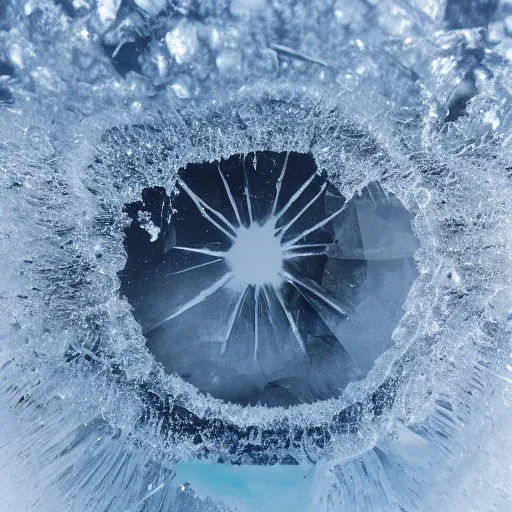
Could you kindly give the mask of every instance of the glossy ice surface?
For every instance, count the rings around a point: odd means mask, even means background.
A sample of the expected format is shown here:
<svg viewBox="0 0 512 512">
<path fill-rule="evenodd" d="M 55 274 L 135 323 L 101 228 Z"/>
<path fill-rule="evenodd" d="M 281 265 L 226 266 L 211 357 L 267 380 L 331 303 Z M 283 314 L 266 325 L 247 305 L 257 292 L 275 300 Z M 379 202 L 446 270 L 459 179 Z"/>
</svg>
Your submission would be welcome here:
<svg viewBox="0 0 512 512">
<path fill-rule="evenodd" d="M 397 200 L 373 182 L 349 202 L 318 172 L 310 154 L 260 152 L 182 170 L 179 180 L 180 193 L 171 199 L 173 212 L 167 220 L 161 216 L 162 209 L 157 202 L 153 212 L 159 225 L 165 220 L 160 239 L 161 251 L 151 263 L 139 266 L 139 261 L 123 270 L 123 289 L 135 307 L 135 315 L 142 326 L 150 349 L 169 372 L 176 372 L 203 391 L 227 401 L 275 406 L 285 406 L 337 397 L 349 382 L 364 377 L 378 356 L 391 345 L 391 334 L 402 314 L 402 304 L 417 273 L 413 258 L 418 245 L 410 224 L 411 216 Z M 140 240 L 147 242 L 148 234 L 141 230 Z M 135 245 L 135 238 L 127 241 L 128 248 Z"/>
</svg>

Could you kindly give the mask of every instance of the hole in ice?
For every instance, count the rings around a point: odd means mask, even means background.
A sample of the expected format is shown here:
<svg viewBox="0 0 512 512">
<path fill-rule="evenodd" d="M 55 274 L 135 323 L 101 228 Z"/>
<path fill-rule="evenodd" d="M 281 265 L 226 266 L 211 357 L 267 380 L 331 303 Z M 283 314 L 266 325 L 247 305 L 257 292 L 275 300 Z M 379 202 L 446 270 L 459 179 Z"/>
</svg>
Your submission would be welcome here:
<svg viewBox="0 0 512 512">
<path fill-rule="evenodd" d="M 337 397 L 350 382 L 364 377 L 380 354 L 391 346 L 391 335 L 402 315 L 402 305 L 417 273 L 413 256 L 418 244 L 411 228 L 410 213 L 377 183 L 372 183 L 348 202 L 326 178 L 318 174 L 312 154 L 259 152 L 211 163 L 190 164 L 178 173 L 176 193 L 169 197 L 164 188 L 143 189 L 142 201 L 126 205 L 125 210 L 133 221 L 126 231 L 127 264 L 120 274 L 121 286 L 147 339 L 148 348 L 168 372 L 176 373 L 204 392 L 221 399 L 247 405 L 287 406 Z"/>
</svg>

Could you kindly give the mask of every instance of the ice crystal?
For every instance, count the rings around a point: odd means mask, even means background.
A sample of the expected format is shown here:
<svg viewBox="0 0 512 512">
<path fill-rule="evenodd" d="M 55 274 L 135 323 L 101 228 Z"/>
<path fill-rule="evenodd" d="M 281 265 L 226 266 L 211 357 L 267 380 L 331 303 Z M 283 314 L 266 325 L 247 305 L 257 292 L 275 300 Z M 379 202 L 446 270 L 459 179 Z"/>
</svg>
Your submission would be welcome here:
<svg viewBox="0 0 512 512">
<path fill-rule="evenodd" d="M 329 1 L 306 5 L 296 1 L 8 0 L 0 3 L 0 242 L 2 264 L 0 332 L 0 468 L 2 507 L 16 512 L 131 511 L 312 510 L 316 512 L 511 510 L 510 440 L 511 196 L 512 99 L 510 3 L 454 0 Z"/>
</svg>

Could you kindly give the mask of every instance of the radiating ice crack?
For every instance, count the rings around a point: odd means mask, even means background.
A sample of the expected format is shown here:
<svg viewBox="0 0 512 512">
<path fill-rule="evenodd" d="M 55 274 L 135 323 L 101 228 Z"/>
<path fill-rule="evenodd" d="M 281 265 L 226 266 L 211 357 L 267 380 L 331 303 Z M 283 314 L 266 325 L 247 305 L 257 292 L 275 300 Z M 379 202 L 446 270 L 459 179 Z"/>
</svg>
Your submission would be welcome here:
<svg viewBox="0 0 512 512">
<path fill-rule="evenodd" d="M 150 349 L 168 371 L 176 372 L 202 390 L 222 399 L 243 403 L 282 405 L 315 401 L 339 395 L 348 382 L 364 377 L 377 356 L 388 347 L 399 309 L 415 274 L 412 258 L 415 244 L 410 245 L 411 252 L 395 256 L 372 225 L 372 216 L 388 220 L 379 227 L 394 231 L 398 237 L 414 239 L 409 226 L 395 223 L 387 210 L 399 212 L 379 186 L 374 184 L 361 195 L 348 201 L 318 171 L 310 156 L 287 152 L 279 154 L 262 152 L 183 169 L 177 179 L 177 194 L 170 199 L 175 213 L 169 220 L 163 253 L 137 276 L 127 267 L 124 271 L 124 291 L 135 308 L 135 314 L 142 326 Z M 377 338 L 372 325 L 372 346 L 364 336 L 373 320 L 379 324 Z"/>
</svg>

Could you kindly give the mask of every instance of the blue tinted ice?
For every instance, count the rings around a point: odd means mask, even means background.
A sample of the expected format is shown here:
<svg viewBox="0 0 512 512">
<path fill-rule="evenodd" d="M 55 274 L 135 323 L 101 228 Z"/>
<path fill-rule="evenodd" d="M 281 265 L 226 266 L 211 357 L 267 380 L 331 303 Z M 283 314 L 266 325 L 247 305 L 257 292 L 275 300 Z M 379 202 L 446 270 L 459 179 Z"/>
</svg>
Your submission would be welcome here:
<svg viewBox="0 0 512 512">
<path fill-rule="evenodd" d="M 510 0 L 271 0 L 0 0 L 0 491 L 2 512 L 223 512 L 230 511 L 387 512 L 512 511 L 511 344 L 512 10 Z"/>
<path fill-rule="evenodd" d="M 373 182 L 348 202 L 325 177 L 318 175 L 311 155 L 266 152 L 233 157 L 228 160 L 184 169 L 179 179 L 179 192 L 170 199 L 172 211 L 159 241 L 160 253 L 152 262 L 123 270 L 123 288 L 147 339 L 149 349 L 169 372 L 176 372 L 199 389 L 223 400 L 241 403 L 290 406 L 339 396 L 349 382 L 363 378 L 379 356 L 392 345 L 391 335 L 401 316 L 403 302 L 417 273 L 413 259 L 418 243 L 411 229 L 411 216 L 395 198 Z M 157 204 L 154 213 L 161 215 L 162 208 Z M 136 240 L 128 240 L 128 247 L 134 246 Z"/>
</svg>

